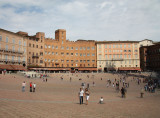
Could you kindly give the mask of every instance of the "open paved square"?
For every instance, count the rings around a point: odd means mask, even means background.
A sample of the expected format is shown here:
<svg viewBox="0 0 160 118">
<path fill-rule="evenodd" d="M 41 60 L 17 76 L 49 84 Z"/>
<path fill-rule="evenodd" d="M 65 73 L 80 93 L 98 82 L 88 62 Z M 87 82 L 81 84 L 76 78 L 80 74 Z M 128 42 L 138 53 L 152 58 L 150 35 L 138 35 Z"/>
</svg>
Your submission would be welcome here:
<svg viewBox="0 0 160 118">
<path fill-rule="evenodd" d="M 140 98 L 140 91 L 143 86 L 144 88 L 144 83 L 137 84 L 136 80 L 133 80 L 132 76 L 128 77 L 126 81 L 131 85 L 127 89 L 127 93 L 126 98 L 121 98 L 121 93 L 116 91 L 113 86 L 106 87 L 108 78 L 113 83 L 116 77 L 117 81 L 121 76 L 117 74 L 101 73 L 79 73 L 75 74 L 63 73 L 55 73 L 46 78 L 49 80 L 47 82 L 43 82 L 42 78 L 31 79 L 25 77 L 18 74 L 14 74 L 0 75 L 0 118 L 160 118 L 160 113 L 159 115 L 160 107 L 160 92 L 157 88 L 155 93 L 151 93 L 147 92 L 144 93 L 144 98 Z M 82 105 L 79 104 L 79 100 L 78 93 L 82 82 L 89 83 L 90 85 L 90 95 L 89 104 L 87 105 L 84 104 Z M 29 92 L 29 82 L 36 83 L 36 93 Z M 21 87 L 24 80 L 26 83 L 26 91 L 22 92 Z M 98 104 L 99 100 L 101 96 L 103 96 L 105 104 Z M 120 84 L 120 89 L 122 86 L 122 81 Z M 95 82 L 95 86 L 92 85 L 93 82 Z M 70 77 L 73 79 L 70 81 Z M 81 78 L 83 80 L 78 80 Z M 89 75 L 89 78 L 86 76 Z M 63 80 L 60 78 L 63 77 Z M 84 100 L 85 103 L 85 97 Z"/>
</svg>

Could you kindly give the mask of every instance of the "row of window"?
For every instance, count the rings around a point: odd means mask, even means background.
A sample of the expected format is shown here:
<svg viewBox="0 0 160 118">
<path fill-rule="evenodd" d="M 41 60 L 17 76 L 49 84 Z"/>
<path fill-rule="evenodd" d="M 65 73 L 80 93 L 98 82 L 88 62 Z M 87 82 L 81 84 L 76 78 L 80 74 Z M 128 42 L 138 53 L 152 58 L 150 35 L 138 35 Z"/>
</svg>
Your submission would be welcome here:
<svg viewBox="0 0 160 118">
<path fill-rule="evenodd" d="M 4 55 L 4 59 L 7 61 L 19 61 L 20 63 L 21 60 L 25 61 L 25 57 L 21 58 L 20 56 L 16 57 L 18 56 L 14 56 Z M 2 56 L 2 58 L 3 58 L 3 57 Z"/>
<path fill-rule="evenodd" d="M 134 61 L 130 60 L 126 60 L 124 61 L 120 61 L 120 64 L 129 64 L 127 63 L 132 64 L 135 62 L 136 65 L 138 62 L 137 60 Z M 106 63 L 105 61 L 106 65 L 109 65 L 114 64 L 115 66 L 116 62 L 112 62 L 112 63 L 107 61 Z M 103 64 L 103 61 L 99 61 L 99 64 Z M 119 62 L 118 61 L 118 63 L 119 63 Z"/>
<path fill-rule="evenodd" d="M 29 43 L 29 47 L 38 48 L 38 45 L 33 44 Z M 43 46 L 39 47 L 42 49 L 43 49 Z"/>
<path fill-rule="evenodd" d="M 6 43 L 10 42 L 11 43 L 11 41 L 9 41 L 9 38 L 7 36 L 5 41 Z M 22 41 L 20 39 L 19 41 L 19 45 L 22 45 Z M 12 43 L 15 44 L 15 39 L 12 39 Z M 26 46 L 26 42 L 24 40 L 23 45 L 24 46 Z M 0 34 L 0 41 L 2 41 L 2 36 Z"/>
<path fill-rule="evenodd" d="M 76 48 L 72 47 L 68 47 L 67 45 L 66 49 L 69 50 L 70 49 L 71 50 L 75 50 L 73 49 L 78 50 L 78 49 L 83 50 L 81 49 L 85 50 L 87 50 L 85 49 L 90 50 L 91 48 L 91 47 L 74 47 Z M 57 46 L 51 45 L 53 46 L 47 45 L 49 46 L 45 45 L 45 49 L 46 48 L 58 49 L 58 46 Z M 93 47 L 92 46 L 92 50 L 95 50 L 95 47 Z M 61 46 L 61 49 L 64 49 L 64 46 Z"/>
<path fill-rule="evenodd" d="M 75 56 L 79 56 L 77 55 L 82 56 L 87 56 L 85 55 L 90 56 L 90 53 L 86 53 L 88 54 L 85 53 L 81 54 L 83 53 L 77 54 L 79 53 L 75 53 L 75 55 Z M 50 54 L 55 55 L 53 54 L 58 55 L 58 52 L 53 53 L 55 52 L 50 53 L 52 52 L 45 52 L 45 55 L 48 55 L 46 54 L 50 55 L 52 55 Z M 71 55 L 72 57 L 74 54 L 74 53 L 66 53 L 67 56 Z M 61 55 L 64 56 L 64 52 L 61 52 Z M 95 53 L 92 53 L 92 56 L 95 56 Z"/>
<path fill-rule="evenodd" d="M 18 52 L 24 51 L 24 54 L 26 52 L 26 48 L 23 48 L 23 51 L 22 48 L 19 47 L 18 50 Z M 5 45 L 5 50 L 8 51 L 9 49 L 8 50 L 9 46 L 7 45 Z M 15 46 L 12 46 L 12 51 L 15 52 Z M 1 48 L 1 43 L 0 45 L 0 50 Z"/>
<path fill-rule="evenodd" d="M 109 44 L 105 44 L 105 48 L 122 48 L 123 45 L 124 48 L 128 48 L 126 47 L 131 48 L 131 44 L 111 44 L 113 45 Z M 102 45 L 100 44 L 98 44 L 98 48 L 101 49 Z M 137 44 L 134 44 L 134 47 L 137 48 Z"/>
<path fill-rule="evenodd" d="M 67 65 L 62 64 L 60 65 L 58 65 L 58 67 L 73 67 L 75 65 L 73 64 L 65 64 Z M 57 66 L 56 64 L 52 63 L 45 63 L 45 66 L 48 66 L 57 67 Z M 89 64 L 81 64 L 78 66 L 83 67 L 91 67 L 91 65 Z M 92 63 L 92 67 L 95 67 L 94 63 L 93 65 Z M 75 64 L 76 68 L 78 65 L 79 64 Z"/>
<path fill-rule="evenodd" d="M 90 60 L 66 60 L 67 63 L 72 62 L 70 63 L 75 63 L 82 62 L 80 63 L 85 62 L 83 63 L 87 62 L 88 62 L 89 64 Z M 52 59 L 45 59 L 45 62 L 49 61 L 47 62 L 58 62 L 58 60 L 53 60 L 55 59 L 50 60 Z M 64 61 L 65 60 L 61 60 L 62 64 Z M 90 61 L 93 62 L 95 62 L 95 60 Z"/>
<path fill-rule="evenodd" d="M 131 58 L 131 57 L 130 53 L 129 55 L 124 54 L 126 55 L 105 55 L 105 57 L 106 59 L 111 58 L 109 59 L 114 58 L 122 58 L 120 59 L 125 58 Z M 99 55 L 98 58 L 101 59 L 102 59 L 102 55 Z M 136 59 L 137 57 L 138 59 L 138 55 L 134 55 Z"/>
<path fill-rule="evenodd" d="M 105 50 L 105 53 L 110 52 L 117 52 L 120 53 L 118 52 L 123 52 L 123 50 Z M 124 50 L 125 53 L 126 52 L 131 52 L 131 50 Z M 102 50 L 99 50 L 99 53 L 102 53 Z M 138 50 L 134 50 L 134 52 L 138 52 Z"/>
</svg>

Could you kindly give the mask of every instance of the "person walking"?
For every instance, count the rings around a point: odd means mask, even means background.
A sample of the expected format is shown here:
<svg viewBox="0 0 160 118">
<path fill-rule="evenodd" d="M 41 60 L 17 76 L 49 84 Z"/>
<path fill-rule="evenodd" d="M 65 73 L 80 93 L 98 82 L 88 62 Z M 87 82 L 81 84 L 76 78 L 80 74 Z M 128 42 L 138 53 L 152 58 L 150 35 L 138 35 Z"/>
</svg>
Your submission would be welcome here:
<svg viewBox="0 0 160 118">
<path fill-rule="evenodd" d="M 30 82 L 30 92 L 32 92 L 32 82 Z"/>
<path fill-rule="evenodd" d="M 25 92 L 25 87 L 26 85 L 25 80 L 22 84 L 22 92 Z"/>
<path fill-rule="evenodd" d="M 33 92 L 35 92 L 36 86 L 35 82 L 33 85 Z"/>
<path fill-rule="evenodd" d="M 80 92 L 78 94 L 80 102 L 80 105 L 83 104 L 83 100 L 84 92 L 82 88 L 80 88 Z"/>
<path fill-rule="evenodd" d="M 143 98 L 144 92 L 143 88 L 141 88 L 140 97 Z"/>
<path fill-rule="evenodd" d="M 122 86 L 121 90 L 121 94 L 123 99 L 125 96 L 125 90 Z"/>
<path fill-rule="evenodd" d="M 89 95 L 90 93 L 88 89 L 86 87 L 85 91 L 86 101 L 86 105 L 88 105 Z"/>
</svg>

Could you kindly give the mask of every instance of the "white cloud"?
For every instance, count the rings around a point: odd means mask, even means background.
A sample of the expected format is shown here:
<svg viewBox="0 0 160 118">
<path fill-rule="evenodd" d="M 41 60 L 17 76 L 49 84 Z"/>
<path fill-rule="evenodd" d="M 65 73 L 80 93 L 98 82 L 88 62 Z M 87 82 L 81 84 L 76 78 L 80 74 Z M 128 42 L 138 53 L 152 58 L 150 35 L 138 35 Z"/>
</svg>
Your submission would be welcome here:
<svg viewBox="0 0 160 118">
<path fill-rule="evenodd" d="M 0 3 L 0 27 L 15 32 L 21 30 L 25 31 L 32 35 L 33 35 L 37 32 L 41 31 L 46 33 L 46 37 L 50 37 L 54 38 L 54 30 L 62 28 L 67 30 L 67 39 L 76 40 L 82 38 L 88 40 L 142 40 L 146 38 L 157 41 L 160 41 L 159 36 L 160 38 L 160 15 L 158 14 L 160 11 L 160 2 L 157 0 L 136 0 L 132 1 L 130 0 L 94 0 L 94 2 L 91 0 L 71 0 L 67 1 L 63 0 L 62 1 L 56 0 L 13 0 L 6 0 Z"/>
</svg>

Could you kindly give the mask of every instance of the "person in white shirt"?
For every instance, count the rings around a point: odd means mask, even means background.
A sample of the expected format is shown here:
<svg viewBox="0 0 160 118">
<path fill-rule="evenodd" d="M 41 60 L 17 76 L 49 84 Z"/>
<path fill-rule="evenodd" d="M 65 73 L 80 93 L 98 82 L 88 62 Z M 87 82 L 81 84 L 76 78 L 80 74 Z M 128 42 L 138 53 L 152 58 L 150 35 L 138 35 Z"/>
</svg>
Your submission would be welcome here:
<svg viewBox="0 0 160 118">
<path fill-rule="evenodd" d="M 103 97 L 101 97 L 99 103 L 99 104 L 103 104 Z"/>
<path fill-rule="evenodd" d="M 83 104 L 83 100 L 84 92 L 81 87 L 80 89 L 80 93 L 79 91 L 78 96 L 80 101 L 80 105 Z"/>
<path fill-rule="evenodd" d="M 36 84 L 34 82 L 33 87 L 33 92 L 35 92 Z"/>
<path fill-rule="evenodd" d="M 22 92 L 25 92 L 25 87 L 26 85 L 25 80 L 22 84 Z"/>
</svg>

